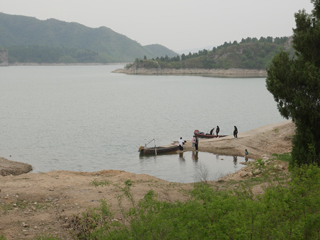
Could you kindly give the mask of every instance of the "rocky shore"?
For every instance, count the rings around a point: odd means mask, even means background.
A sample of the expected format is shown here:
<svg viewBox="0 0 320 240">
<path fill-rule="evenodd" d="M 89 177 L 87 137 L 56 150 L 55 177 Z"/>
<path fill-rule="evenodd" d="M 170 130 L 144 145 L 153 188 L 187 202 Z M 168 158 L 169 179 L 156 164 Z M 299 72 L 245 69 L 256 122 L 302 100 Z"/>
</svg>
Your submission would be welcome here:
<svg viewBox="0 0 320 240">
<path fill-rule="evenodd" d="M 0 157 L 0 175 L 3 176 L 14 175 L 18 175 L 30 172 L 31 170 L 32 172 L 32 167 L 30 164 L 13 161 Z"/>
<path fill-rule="evenodd" d="M 266 70 L 254 69 L 241 69 L 237 68 L 225 69 L 205 69 L 193 68 L 179 69 L 163 68 L 165 69 L 159 68 L 142 68 L 132 67 L 128 69 L 117 69 L 112 72 L 115 73 L 123 73 L 127 74 L 146 75 L 202 75 L 222 77 L 266 77 L 267 75 Z"/>
</svg>

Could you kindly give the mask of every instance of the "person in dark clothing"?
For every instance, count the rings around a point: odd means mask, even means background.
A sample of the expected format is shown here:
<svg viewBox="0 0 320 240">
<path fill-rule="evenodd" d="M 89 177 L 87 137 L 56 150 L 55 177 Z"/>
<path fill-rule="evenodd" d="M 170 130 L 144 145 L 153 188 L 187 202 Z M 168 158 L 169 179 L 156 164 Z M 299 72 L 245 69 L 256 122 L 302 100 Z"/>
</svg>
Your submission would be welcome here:
<svg viewBox="0 0 320 240">
<path fill-rule="evenodd" d="M 234 138 L 237 138 L 237 135 L 238 131 L 236 126 L 234 126 L 234 131 L 233 132 Z"/>
<path fill-rule="evenodd" d="M 210 135 L 213 135 L 214 128 L 212 128 L 210 132 Z"/>
<path fill-rule="evenodd" d="M 196 137 L 195 142 L 195 148 L 197 152 L 198 150 L 198 144 L 199 140 L 198 142 L 198 137 Z"/>
<path fill-rule="evenodd" d="M 220 131 L 219 125 L 218 127 L 217 125 L 216 132 L 217 138 Z"/>
</svg>

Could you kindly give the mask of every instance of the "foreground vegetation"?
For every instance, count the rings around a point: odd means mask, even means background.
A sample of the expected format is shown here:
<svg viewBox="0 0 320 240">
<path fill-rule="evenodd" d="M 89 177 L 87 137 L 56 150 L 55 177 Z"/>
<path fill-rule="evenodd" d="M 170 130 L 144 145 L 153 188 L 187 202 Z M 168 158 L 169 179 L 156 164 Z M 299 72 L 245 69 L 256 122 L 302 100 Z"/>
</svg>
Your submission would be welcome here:
<svg viewBox="0 0 320 240">
<path fill-rule="evenodd" d="M 254 177 L 239 182 L 229 181 L 219 185 L 212 183 L 196 183 L 191 191 L 184 192 L 190 199 L 184 202 L 170 202 L 157 200 L 157 194 L 151 189 L 140 202 L 135 201 L 130 189 L 134 186 L 135 182 L 126 180 L 118 197 L 118 211 L 114 211 L 112 206 L 102 199 L 100 207 L 89 209 L 85 213 L 72 217 L 69 221 L 72 229 L 71 234 L 71 239 L 218 239 L 320 239 L 320 203 L 319 199 L 320 189 L 320 168 L 315 165 L 309 165 L 295 166 L 288 171 L 278 170 L 279 160 L 291 161 L 291 154 L 282 154 L 266 161 L 260 159 L 254 162 L 250 163 Z M 252 190 L 253 186 L 265 185 L 263 195 L 254 195 Z M 94 181 L 90 183 L 98 188 L 102 188 L 112 183 Z M 131 202 L 131 208 L 125 209 L 122 204 L 125 200 Z M 35 239 L 60 239 L 54 236 L 40 236 Z M 0 239 L 5 240 L 4 235 Z"/>
<path fill-rule="evenodd" d="M 296 133 L 293 140 L 293 145 L 292 154 L 294 161 L 290 165 L 316 163 L 320 166 L 320 130 L 319 126 L 320 118 L 320 53 L 320 44 L 314 39 L 319 39 L 320 35 L 320 0 L 310 0 L 315 7 L 310 15 L 303 10 L 295 14 L 296 28 L 294 29 L 293 42 L 293 46 L 295 53 L 293 58 L 287 53 L 282 51 L 275 56 L 268 71 L 268 76 L 266 81 L 268 90 L 272 93 L 282 116 L 288 119 L 292 119 L 296 127 Z"/>
<path fill-rule="evenodd" d="M 291 174 L 279 173 L 271 171 L 270 164 L 264 164 L 260 161 L 255 163 L 263 172 L 261 180 L 269 175 L 268 185 L 263 195 L 254 196 L 250 187 L 256 182 L 255 178 L 232 186 L 224 190 L 218 190 L 210 185 L 201 183 L 195 184 L 194 189 L 186 194 L 190 195 L 190 200 L 183 202 L 166 202 L 157 200 L 157 195 L 151 189 L 140 202 L 136 203 L 130 192 L 129 183 L 123 189 L 123 195 L 119 196 L 119 206 L 122 211 L 122 218 L 115 219 L 110 207 L 105 201 L 101 200 L 101 207 L 97 209 L 91 209 L 80 217 L 74 218 L 74 237 L 78 239 L 320 239 L 320 202 L 318 197 L 320 193 L 320 169 L 315 165 L 305 165 L 300 168 L 296 167 L 291 170 Z M 120 207 L 124 198 L 132 202 L 132 207 L 126 211 Z"/>
</svg>

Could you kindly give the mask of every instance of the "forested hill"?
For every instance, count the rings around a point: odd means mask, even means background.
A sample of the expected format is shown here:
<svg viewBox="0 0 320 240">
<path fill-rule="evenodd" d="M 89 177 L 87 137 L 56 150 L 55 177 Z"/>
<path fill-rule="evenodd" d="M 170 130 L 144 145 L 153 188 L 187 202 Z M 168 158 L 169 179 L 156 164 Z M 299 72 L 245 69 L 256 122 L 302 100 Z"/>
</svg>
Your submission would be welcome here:
<svg viewBox="0 0 320 240">
<path fill-rule="evenodd" d="M 258 40 L 257 38 L 249 38 L 244 39 L 239 43 L 236 41 L 227 43 L 226 41 L 222 46 L 215 47 L 211 50 L 201 50 L 195 53 L 190 53 L 187 55 L 183 54 L 180 56 L 171 57 L 167 56 L 150 59 L 136 59 L 133 64 L 128 64 L 126 68 L 163 68 L 185 69 L 183 68 L 222 69 L 238 68 L 247 69 L 264 69 L 268 68 L 274 55 L 278 53 L 281 49 L 294 53 L 291 44 L 291 38 L 285 37 L 278 37 L 274 38 L 270 37 L 262 37 Z"/>
<path fill-rule="evenodd" d="M 144 56 L 151 58 L 167 55 L 173 57 L 176 53 L 163 46 L 157 44 L 144 47 L 137 42 L 106 27 L 94 28 L 90 28 L 77 23 L 69 23 L 61 21 L 55 19 L 41 20 L 31 17 L 12 15 L 0 13 L 0 46 L 9 50 L 9 62 L 93 62 L 123 62 L 134 61 L 135 58 L 143 58 Z"/>
</svg>

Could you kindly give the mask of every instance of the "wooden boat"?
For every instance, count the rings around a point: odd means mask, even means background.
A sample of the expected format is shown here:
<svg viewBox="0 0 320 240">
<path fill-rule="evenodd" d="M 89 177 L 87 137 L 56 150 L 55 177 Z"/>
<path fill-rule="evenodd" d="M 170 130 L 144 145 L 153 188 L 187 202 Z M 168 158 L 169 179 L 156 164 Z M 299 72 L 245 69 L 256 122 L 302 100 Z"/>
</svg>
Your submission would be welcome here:
<svg viewBox="0 0 320 240">
<path fill-rule="evenodd" d="M 198 131 L 200 130 L 195 130 L 194 133 L 194 135 L 200 138 L 218 138 L 228 136 L 226 135 L 217 135 L 219 136 L 215 135 L 213 135 L 206 133 Z"/>
<path fill-rule="evenodd" d="M 149 148 L 142 146 L 140 146 L 139 150 L 140 154 L 159 154 L 163 153 L 174 152 L 180 149 L 178 145 L 172 145 L 172 144 L 170 145 L 155 147 L 149 147 Z"/>
</svg>

